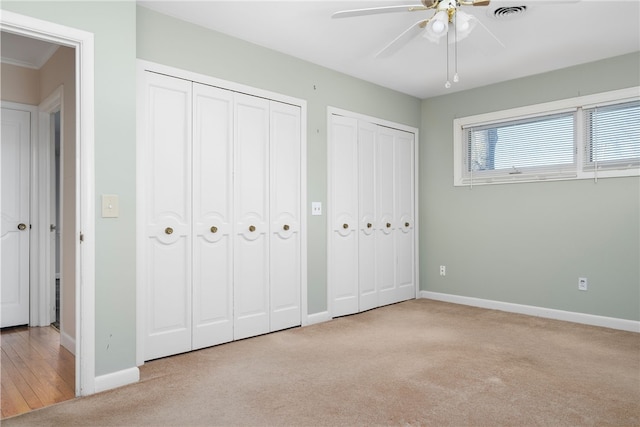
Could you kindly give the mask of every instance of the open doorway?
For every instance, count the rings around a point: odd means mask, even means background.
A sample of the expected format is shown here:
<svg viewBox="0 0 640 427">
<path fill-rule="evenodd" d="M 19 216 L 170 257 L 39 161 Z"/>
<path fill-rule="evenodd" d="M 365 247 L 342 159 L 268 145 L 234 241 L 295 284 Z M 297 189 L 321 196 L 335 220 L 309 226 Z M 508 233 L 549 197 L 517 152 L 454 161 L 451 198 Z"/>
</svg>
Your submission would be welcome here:
<svg viewBox="0 0 640 427">
<path fill-rule="evenodd" d="M 66 141 L 64 135 L 74 131 L 69 145 L 73 150 L 72 169 L 65 165 L 65 143 L 61 142 L 61 204 L 65 205 L 67 198 L 73 200 L 73 210 L 60 209 L 61 265 L 60 343 L 67 337 L 71 340 L 68 345 L 75 353 L 73 364 L 75 377 L 73 396 L 94 394 L 95 390 L 95 267 L 94 156 L 94 42 L 92 33 L 3 10 L 0 16 L 0 30 L 5 33 L 54 44 L 67 48 L 74 58 L 74 79 L 62 87 L 75 89 L 75 94 L 64 99 L 74 107 L 68 110 L 63 104 L 60 117 L 62 141 Z M 29 252 L 29 261 L 33 266 L 30 272 L 34 279 L 30 283 L 37 283 L 37 289 L 29 293 L 29 324 L 37 324 L 49 320 L 51 291 L 50 283 L 46 280 L 55 269 L 51 261 L 51 247 L 41 242 L 49 242 L 51 218 L 45 214 L 50 210 L 50 203 L 41 203 L 41 209 L 31 210 L 29 234 L 37 236 L 40 244 L 35 245 L 39 250 Z M 44 193 L 50 197 L 50 175 L 42 173 L 36 177 L 37 190 L 32 191 L 32 200 L 44 200 Z M 38 171 L 49 168 L 51 156 L 43 155 L 32 159 L 32 171 Z M 39 150 L 51 150 L 50 140 L 37 139 Z M 38 138 L 47 132 L 42 132 L 42 114 L 38 113 L 39 117 L 37 131 Z M 5 86 L 6 68 L 3 64 L 3 79 L 2 96 L 6 96 Z M 69 307 L 64 306 L 68 296 L 72 302 Z M 64 334 L 66 317 L 69 334 Z M 47 110 L 45 116 L 51 120 L 51 110 Z M 2 375 L 2 384 L 4 392 L 6 376 Z M 65 236 L 69 237 L 69 246 L 65 246 Z M 70 126 L 65 125 L 67 118 L 72 120 Z M 6 53 L 6 47 L 3 42 L 3 57 Z M 30 318 L 38 315 L 37 321 Z M 4 254 L 0 246 L 0 256 Z M 72 266 L 67 271 L 65 265 Z"/>
<path fill-rule="evenodd" d="M 75 397 L 76 310 L 75 303 L 75 273 L 77 269 L 75 253 L 76 174 L 74 161 L 76 148 L 75 127 L 75 49 L 3 31 L 0 35 L 3 48 L 2 99 L 2 229 L 2 365 L 8 370 L 2 379 L 2 417 L 9 416 Z M 62 250 L 63 246 L 67 247 L 66 256 Z M 13 228 L 12 220 L 19 223 Z M 36 379 L 32 372 L 40 373 Z M 48 351 L 33 351 L 44 348 Z"/>
</svg>

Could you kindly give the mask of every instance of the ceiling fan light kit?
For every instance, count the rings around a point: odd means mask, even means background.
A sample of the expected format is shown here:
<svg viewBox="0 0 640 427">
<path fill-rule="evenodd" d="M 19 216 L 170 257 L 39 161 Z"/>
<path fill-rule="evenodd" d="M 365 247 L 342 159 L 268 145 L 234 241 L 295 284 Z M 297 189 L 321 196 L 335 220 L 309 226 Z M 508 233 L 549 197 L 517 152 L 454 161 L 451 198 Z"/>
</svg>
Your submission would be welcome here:
<svg viewBox="0 0 640 427">
<path fill-rule="evenodd" d="M 449 19 L 448 15 L 446 11 L 439 11 L 429 20 L 427 24 L 424 32 L 423 37 L 432 42 L 439 43 L 440 39 L 448 33 L 449 27 Z"/>
<path fill-rule="evenodd" d="M 419 12 L 429 10 L 435 10 L 434 14 L 429 18 L 418 22 L 410 27 L 378 53 L 376 56 L 393 49 L 393 45 L 403 41 L 408 41 L 404 35 L 411 34 L 414 30 L 421 31 L 424 38 L 438 44 L 442 38 L 447 37 L 447 44 L 454 44 L 454 55 L 455 69 L 453 77 L 454 84 L 460 80 L 457 71 L 457 42 L 467 37 L 473 30 L 478 22 L 476 17 L 458 9 L 462 6 L 486 6 L 490 5 L 490 0 L 421 0 L 421 5 L 390 6 L 341 11 L 333 14 L 333 18 L 339 18 L 393 12 Z M 450 89 L 451 85 L 449 78 L 449 47 L 447 46 L 447 76 L 445 87 Z M 454 37 L 450 37 L 451 31 Z"/>
</svg>

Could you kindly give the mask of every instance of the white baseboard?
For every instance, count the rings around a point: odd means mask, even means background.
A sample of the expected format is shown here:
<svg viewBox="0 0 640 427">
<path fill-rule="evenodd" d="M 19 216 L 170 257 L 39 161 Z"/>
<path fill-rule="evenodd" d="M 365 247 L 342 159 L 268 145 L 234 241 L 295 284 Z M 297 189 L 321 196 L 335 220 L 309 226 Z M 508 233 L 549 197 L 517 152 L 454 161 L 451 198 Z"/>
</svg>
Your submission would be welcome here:
<svg viewBox="0 0 640 427">
<path fill-rule="evenodd" d="M 139 381 L 140 377 L 140 372 L 138 367 L 131 368 L 104 375 L 95 377 L 95 393 L 97 393 L 115 388 L 134 383 Z"/>
<path fill-rule="evenodd" d="M 318 323 L 320 323 L 328 321 L 332 319 L 332 317 L 330 316 L 328 311 L 325 311 L 321 312 L 307 315 L 306 322 L 304 322 L 302 326 L 306 326 Z"/>
<path fill-rule="evenodd" d="M 69 351 L 75 356 L 76 350 L 76 343 L 75 338 L 72 337 L 65 332 L 61 330 L 60 333 L 60 345 Z"/>
<path fill-rule="evenodd" d="M 571 322 L 640 333 L 640 321 L 636 321 L 560 310 L 533 306 L 510 303 L 442 293 L 427 291 L 419 291 L 418 297 L 459 304 L 503 311 Z"/>
</svg>

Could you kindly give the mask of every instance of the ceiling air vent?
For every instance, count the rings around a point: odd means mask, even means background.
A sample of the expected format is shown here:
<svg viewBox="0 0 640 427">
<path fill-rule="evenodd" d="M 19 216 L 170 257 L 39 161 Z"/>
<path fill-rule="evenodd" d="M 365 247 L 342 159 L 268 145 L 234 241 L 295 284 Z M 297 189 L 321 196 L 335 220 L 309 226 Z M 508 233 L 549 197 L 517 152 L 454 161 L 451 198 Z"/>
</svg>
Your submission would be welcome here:
<svg viewBox="0 0 640 427">
<path fill-rule="evenodd" d="M 518 17 L 524 14 L 527 10 L 527 6 L 521 5 L 523 6 L 516 6 L 500 7 L 494 10 L 493 14 L 496 19 L 510 19 Z"/>
</svg>

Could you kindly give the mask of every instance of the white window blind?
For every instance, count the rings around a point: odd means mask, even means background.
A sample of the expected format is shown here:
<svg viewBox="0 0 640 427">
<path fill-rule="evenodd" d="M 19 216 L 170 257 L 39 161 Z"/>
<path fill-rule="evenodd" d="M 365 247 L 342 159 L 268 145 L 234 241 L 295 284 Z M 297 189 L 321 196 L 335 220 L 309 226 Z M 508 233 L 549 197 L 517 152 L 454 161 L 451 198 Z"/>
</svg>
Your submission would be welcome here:
<svg viewBox="0 0 640 427">
<path fill-rule="evenodd" d="M 640 166 L 640 100 L 584 109 L 585 139 L 585 159 L 584 170 L 621 169 L 632 168 Z"/>
<path fill-rule="evenodd" d="M 475 179 L 503 177 L 506 181 L 518 179 L 518 175 L 528 176 L 535 175 L 539 177 L 546 174 L 563 174 L 575 171 L 575 111 L 560 113 L 471 127 L 464 129 L 466 175 L 470 178 Z"/>
</svg>

